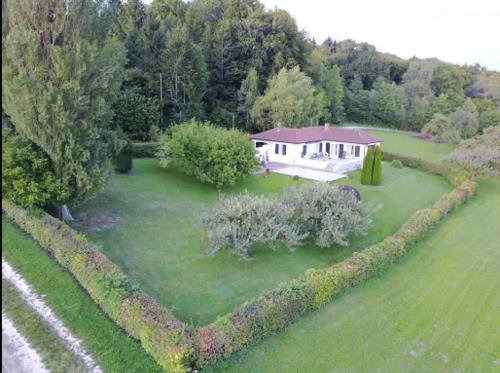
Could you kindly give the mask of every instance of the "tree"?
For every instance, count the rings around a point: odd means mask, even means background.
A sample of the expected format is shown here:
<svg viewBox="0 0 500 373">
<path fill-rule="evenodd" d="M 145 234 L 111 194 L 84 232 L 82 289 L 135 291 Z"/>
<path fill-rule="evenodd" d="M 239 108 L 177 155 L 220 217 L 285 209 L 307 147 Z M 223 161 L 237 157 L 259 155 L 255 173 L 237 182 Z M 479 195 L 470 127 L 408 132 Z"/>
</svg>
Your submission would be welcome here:
<svg viewBox="0 0 500 373">
<path fill-rule="evenodd" d="M 439 64 L 434 71 L 431 86 L 436 96 L 446 94 L 456 107 L 463 102 L 464 96 L 464 92 L 465 80 L 461 72 L 458 67 L 450 64 Z"/>
<path fill-rule="evenodd" d="M 456 127 L 454 127 L 449 118 L 442 114 L 437 113 L 433 115 L 432 119 L 427 123 L 426 123 L 422 129 L 422 134 L 429 134 L 435 137 L 436 140 L 441 142 L 456 143 L 460 141 L 460 134 Z"/>
<path fill-rule="evenodd" d="M 362 171 L 361 176 L 361 183 L 365 185 L 369 185 L 372 184 L 373 162 L 373 152 L 372 147 L 368 147 L 367 153 L 366 154 L 364 158 Z"/>
<path fill-rule="evenodd" d="M 367 217 L 367 211 L 362 202 L 358 200 L 354 194 L 348 191 L 344 191 L 336 186 L 319 182 L 290 187 L 285 192 L 283 204 L 294 212 L 291 221 L 299 235 L 321 247 L 330 247 L 335 244 L 343 246 L 349 245 L 349 237 L 366 234 L 370 223 Z"/>
<path fill-rule="evenodd" d="M 263 243 L 273 245 L 284 245 L 290 248 L 300 243 L 303 237 L 299 235 L 296 227 L 289 223 L 293 213 L 292 208 L 282 204 L 280 200 L 245 193 L 220 199 L 217 205 L 204 213 L 202 220 L 207 232 L 209 241 L 208 254 L 213 255 L 225 248 L 229 248 L 233 253 L 245 259 L 249 257 L 252 246 L 258 243 Z"/>
<path fill-rule="evenodd" d="M 158 155 L 162 167 L 174 166 L 187 175 L 194 176 L 203 183 L 213 184 L 218 188 L 228 185 L 233 185 L 243 177 L 251 172 L 257 164 L 254 146 L 245 134 L 236 130 L 229 130 L 215 127 L 208 122 L 200 123 L 193 121 L 173 126 L 170 134 L 163 135 L 160 139 Z"/>
<path fill-rule="evenodd" d="M 264 94 L 258 97 L 251 112 L 252 118 L 260 128 L 269 128 L 281 124 L 291 127 L 298 127 L 310 124 L 317 124 L 319 120 L 325 116 L 325 109 L 326 103 L 323 93 L 315 88 L 311 79 L 301 71 L 298 66 L 288 70 L 285 68 L 281 69 L 279 73 L 270 80 L 268 87 Z"/>
<path fill-rule="evenodd" d="M 41 148 L 50 158 L 57 180 L 69 190 L 68 197 L 64 202 L 74 204 L 91 197 L 104 186 L 112 169 L 111 158 L 120 147 L 116 137 L 109 125 L 113 116 L 109 106 L 115 99 L 120 85 L 125 55 L 120 43 L 109 39 L 101 46 L 83 31 L 88 2 L 59 0 L 50 2 L 38 2 L 35 8 L 30 0 L 7 2 L 8 22 L 8 33 L 4 39 L 2 65 L 3 105 L 18 132 Z M 68 207 L 63 203 L 60 213 L 64 220 L 72 220 Z"/>
<path fill-rule="evenodd" d="M 122 129 L 127 136 L 132 140 L 137 141 L 150 141 L 150 131 L 153 126 L 157 126 L 159 122 L 158 103 L 153 99 L 145 96 L 136 89 L 126 89 L 121 92 L 119 100 L 116 101 L 113 107 L 114 111 L 114 117 L 113 121 L 116 126 Z"/>
<path fill-rule="evenodd" d="M 2 129 L 2 191 L 3 197 L 16 203 L 24 207 L 51 207 L 56 206 L 65 201 L 68 196 L 68 189 L 57 179 L 50 160 L 48 156 L 37 146 L 30 141 L 13 132 L 12 130 Z"/>
<path fill-rule="evenodd" d="M 393 83 L 387 83 L 380 79 L 375 82 L 372 90 L 370 92 L 370 108 L 373 117 L 377 120 L 390 126 L 402 127 L 401 126 L 406 117 L 407 100 L 404 88 Z"/>
<path fill-rule="evenodd" d="M 449 119 L 454 127 L 458 130 L 462 138 L 469 138 L 473 136 L 478 133 L 479 129 L 479 121 L 476 107 L 470 98 L 468 98 L 461 107 L 456 109 L 454 112 L 449 115 Z"/>
<path fill-rule="evenodd" d="M 381 146 L 376 146 L 374 154 L 374 157 L 373 172 L 371 185 L 380 185 L 382 181 L 382 150 Z"/>
<path fill-rule="evenodd" d="M 500 127 L 496 126 L 485 129 L 483 134 L 461 142 L 455 151 L 454 151 L 446 158 L 454 163 L 458 164 L 465 168 L 474 175 L 485 175 L 495 177 L 500 176 Z"/>
<path fill-rule="evenodd" d="M 245 128 L 248 128 L 250 124 L 250 112 L 256 100 L 259 95 L 259 83 L 258 74 L 255 68 L 250 68 L 245 79 L 242 83 L 238 94 L 240 105 L 239 103 L 238 109 L 245 119 Z"/>
</svg>

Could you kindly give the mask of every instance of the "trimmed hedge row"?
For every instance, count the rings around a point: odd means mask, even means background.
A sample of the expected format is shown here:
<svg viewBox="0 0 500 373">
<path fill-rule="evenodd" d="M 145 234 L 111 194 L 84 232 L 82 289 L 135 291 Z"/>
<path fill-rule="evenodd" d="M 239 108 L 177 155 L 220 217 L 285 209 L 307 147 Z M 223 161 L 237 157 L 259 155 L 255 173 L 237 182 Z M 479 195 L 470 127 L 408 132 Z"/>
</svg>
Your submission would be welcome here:
<svg viewBox="0 0 500 373">
<path fill-rule="evenodd" d="M 159 304 L 156 300 L 132 285 L 128 277 L 95 246 L 84 237 L 62 222 L 41 211 L 34 212 L 25 210 L 6 200 L 2 200 L 2 209 L 10 218 L 40 244 L 44 248 L 51 253 L 60 264 L 72 273 L 78 281 L 96 303 L 119 325 L 130 335 L 139 340 L 146 351 L 151 354 L 160 365 L 169 372 L 183 372 L 190 371 L 191 361 L 193 353 L 192 330 Z"/>
<path fill-rule="evenodd" d="M 195 338 L 197 347 L 195 360 L 198 366 L 202 367 L 245 347 L 259 339 L 281 331 L 301 316 L 325 305 L 336 295 L 347 288 L 359 284 L 374 275 L 383 272 L 393 263 L 406 253 L 413 244 L 420 239 L 423 233 L 474 194 L 477 185 L 472 180 L 465 180 L 448 193 L 444 195 L 430 207 L 416 211 L 397 232 L 381 241 L 355 254 L 346 260 L 328 268 L 307 270 L 301 277 L 285 283 L 242 305 L 232 312 L 218 319 L 209 325 L 197 328 Z M 460 180 L 461 175 L 452 175 L 448 168 L 435 167 L 427 162 L 423 164 L 416 160 L 404 159 L 403 163 L 442 174 L 450 180 Z"/>
<path fill-rule="evenodd" d="M 132 142 L 131 150 L 130 154 L 135 158 L 152 158 L 156 157 L 156 153 L 158 149 L 158 143 L 156 142 L 134 142 L 133 144 Z"/>
</svg>

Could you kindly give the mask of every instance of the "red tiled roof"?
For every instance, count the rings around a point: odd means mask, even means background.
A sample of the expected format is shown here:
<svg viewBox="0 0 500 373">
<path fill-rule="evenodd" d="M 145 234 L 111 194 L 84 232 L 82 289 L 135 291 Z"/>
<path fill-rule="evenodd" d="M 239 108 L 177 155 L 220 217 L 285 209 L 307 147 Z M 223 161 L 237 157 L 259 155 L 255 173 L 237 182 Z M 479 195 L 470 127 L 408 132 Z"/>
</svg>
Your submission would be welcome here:
<svg viewBox="0 0 500 373">
<path fill-rule="evenodd" d="M 383 141 L 382 139 L 371 135 L 358 129 L 352 129 L 333 127 L 318 126 L 314 127 L 294 128 L 275 128 L 249 136 L 254 140 L 273 141 L 291 143 L 304 143 L 322 141 L 331 141 L 351 143 L 362 144 L 369 144 Z"/>
</svg>

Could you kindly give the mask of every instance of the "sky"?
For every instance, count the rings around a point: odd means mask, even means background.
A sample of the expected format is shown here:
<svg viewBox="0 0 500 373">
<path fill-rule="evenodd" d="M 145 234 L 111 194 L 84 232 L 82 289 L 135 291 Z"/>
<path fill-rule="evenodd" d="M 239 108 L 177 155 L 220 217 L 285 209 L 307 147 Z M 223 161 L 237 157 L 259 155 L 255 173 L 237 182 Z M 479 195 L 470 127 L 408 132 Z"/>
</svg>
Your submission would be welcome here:
<svg viewBox="0 0 500 373">
<path fill-rule="evenodd" d="M 329 0 L 259 0 L 269 9 L 276 7 L 287 10 L 295 19 L 299 27 L 320 43 L 328 36 L 338 40 L 351 39 L 360 42 L 368 42 L 381 51 L 391 53 L 404 58 L 415 56 L 421 58 L 436 57 L 442 60 L 459 64 L 472 64 L 477 62 L 489 69 L 500 71 L 500 0 L 345 0 L 341 1 Z"/>
</svg>

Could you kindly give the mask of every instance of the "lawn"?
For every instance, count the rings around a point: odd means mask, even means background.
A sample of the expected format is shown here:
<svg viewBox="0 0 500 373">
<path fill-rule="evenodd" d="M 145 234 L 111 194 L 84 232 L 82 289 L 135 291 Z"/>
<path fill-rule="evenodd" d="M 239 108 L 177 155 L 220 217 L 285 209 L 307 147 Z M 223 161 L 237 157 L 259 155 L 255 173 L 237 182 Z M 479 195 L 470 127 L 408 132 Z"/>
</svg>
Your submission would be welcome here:
<svg viewBox="0 0 500 373">
<path fill-rule="evenodd" d="M 348 292 L 323 309 L 301 319 L 283 333 L 236 355 L 214 367 L 212 371 L 239 372 L 498 372 L 500 365 L 500 233 L 498 229 L 500 218 L 500 180 L 482 182 L 477 196 L 446 219 L 397 264 L 386 273 Z"/>
<path fill-rule="evenodd" d="M 382 145 L 383 149 L 389 152 L 402 154 L 423 159 L 432 162 L 438 162 L 443 159 L 446 155 L 452 151 L 453 146 L 449 144 L 440 144 L 429 141 L 418 139 L 411 135 L 403 133 L 378 130 L 367 130 L 368 133 L 385 139 Z"/>
<path fill-rule="evenodd" d="M 84 346 L 105 371 L 112 372 L 161 372 L 160 368 L 138 343 L 130 338 L 113 322 L 104 314 L 68 272 L 63 269 L 42 249 L 7 218 L 2 218 L 2 255 L 33 287 L 38 294 L 45 295 L 44 300 L 77 338 L 81 339 Z M 75 371 L 75 362 L 58 346 L 51 343 L 54 338 L 50 333 L 46 334 L 46 330 L 30 313 L 10 289 L 2 287 L 2 305 L 18 328 L 46 359 L 57 360 L 47 363 L 48 368 L 56 368 L 56 371 Z"/>
<path fill-rule="evenodd" d="M 216 189 L 202 184 L 175 171 L 161 169 L 156 160 L 148 159 L 134 160 L 134 169 L 130 175 L 115 175 L 106 191 L 76 212 L 85 222 L 80 228 L 87 230 L 89 237 L 100 244 L 104 253 L 113 261 L 121 266 L 139 285 L 180 318 L 195 325 L 205 324 L 230 311 L 236 306 L 283 281 L 296 277 L 309 268 L 330 265 L 349 256 L 353 251 L 380 240 L 397 229 L 415 210 L 429 205 L 450 188 L 442 178 L 407 168 L 397 169 L 385 164 L 383 185 L 379 187 L 359 186 L 359 172 L 352 174 L 350 179 L 341 182 L 351 184 L 360 189 L 363 198 L 371 209 L 374 225 L 367 236 L 356 239 L 349 248 L 333 247 L 325 250 L 308 244 L 292 252 L 284 249 L 273 251 L 265 247 L 256 248 L 248 262 L 224 252 L 214 257 L 207 257 L 205 253 L 207 244 L 204 231 L 200 223 L 200 213 L 218 200 L 220 194 Z M 304 182 L 282 175 L 272 174 L 267 177 L 261 175 L 251 176 L 237 187 L 226 189 L 223 193 L 238 193 L 244 190 L 269 195 L 279 195 L 285 186 Z"/>
</svg>

